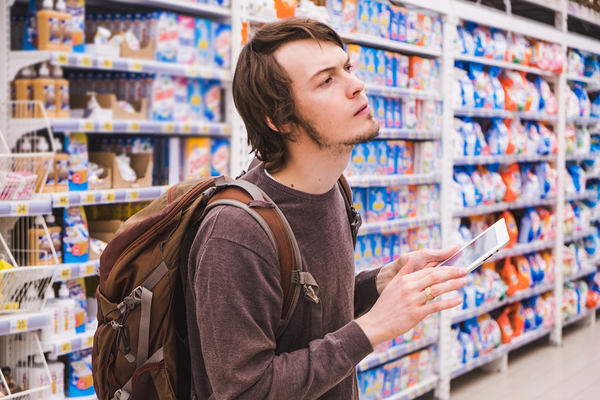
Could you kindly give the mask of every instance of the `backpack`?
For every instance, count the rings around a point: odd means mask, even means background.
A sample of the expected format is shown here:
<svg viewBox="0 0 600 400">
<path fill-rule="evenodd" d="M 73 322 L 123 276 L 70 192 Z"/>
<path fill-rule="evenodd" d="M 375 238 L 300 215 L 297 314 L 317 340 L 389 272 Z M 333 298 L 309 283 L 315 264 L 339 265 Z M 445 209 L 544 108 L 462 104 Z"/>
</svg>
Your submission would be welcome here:
<svg viewBox="0 0 600 400">
<path fill-rule="evenodd" d="M 193 391 L 187 334 L 185 296 L 189 252 L 201 222 L 210 209 L 220 205 L 234 206 L 246 210 L 266 232 L 278 253 L 284 297 L 281 318 L 276 337 L 281 336 L 293 314 L 302 288 L 305 299 L 311 303 L 311 334 L 313 339 L 321 337 L 321 304 L 318 297 L 318 285 L 308 272 L 303 271 L 299 249 L 292 231 L 282 213 L 263 191 L 247 181 L 220 177 L 189 180 L 177 184 L 144 209 L 128 219 L 115 235 L 101 255 L 99 271 L 100 281 L 96 294 L 98 306 L 98 327 L 95 333 L 92 352 L 92 364 L 95 392 L 100 400 L 137 400 L 188 399 Z M 351 189 L 343 176 L 337 181 L 345 202 L 355 246 L 361 218 L 352 205 Z"/>
</svg>

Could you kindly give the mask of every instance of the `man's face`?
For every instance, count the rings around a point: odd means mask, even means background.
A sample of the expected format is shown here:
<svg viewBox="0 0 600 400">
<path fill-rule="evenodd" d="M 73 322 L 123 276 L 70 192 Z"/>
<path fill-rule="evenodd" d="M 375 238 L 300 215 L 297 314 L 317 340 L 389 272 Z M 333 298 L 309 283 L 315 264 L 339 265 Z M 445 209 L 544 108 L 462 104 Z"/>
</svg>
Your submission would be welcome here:
<svg viewBox="0 0 600 400">
<path fill-rule="evenodd" d="M 349 58 L 343 49 L 330 42 L 319 43 L 314 40 L 301 40 L 282 46 L 275 54 L 275 58 L 288 74 L 292 81 L 292 89 L 301 133 L 305 135 L 322 150 L 326 149 L 339 153 L 347 152 L 356 144 L 368 141 L 376 137 L 379 130 L 379 123 L 375 120 L 366 96 L 363 92 L 364 83 L 354 76 L 351 70 Z"/>
</svg>

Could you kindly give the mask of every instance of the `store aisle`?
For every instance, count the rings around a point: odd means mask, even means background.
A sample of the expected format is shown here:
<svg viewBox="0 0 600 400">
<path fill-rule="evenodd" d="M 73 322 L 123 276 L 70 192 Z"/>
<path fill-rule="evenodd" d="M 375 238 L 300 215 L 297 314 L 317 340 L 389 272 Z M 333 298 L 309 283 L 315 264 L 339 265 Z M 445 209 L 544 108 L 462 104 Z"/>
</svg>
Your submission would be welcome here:
<svg viewBox="0 0 600 400">
<path fill-rule="evenodd" d="M 591 400 L 600 399 L 600 341 L 600 313 L 598 313 L 594 328 L 578 325 L 566 327 L 563 332 L 563 347 L 554 347 L 547 344 L 547 339 L 543 339 L 509 354 L 509 369 L 502 373 L 488 373 L 478 370 L 452 381 L 451 400 L 504 400 L 509 398 L 513 400 Z"/>
</svg>

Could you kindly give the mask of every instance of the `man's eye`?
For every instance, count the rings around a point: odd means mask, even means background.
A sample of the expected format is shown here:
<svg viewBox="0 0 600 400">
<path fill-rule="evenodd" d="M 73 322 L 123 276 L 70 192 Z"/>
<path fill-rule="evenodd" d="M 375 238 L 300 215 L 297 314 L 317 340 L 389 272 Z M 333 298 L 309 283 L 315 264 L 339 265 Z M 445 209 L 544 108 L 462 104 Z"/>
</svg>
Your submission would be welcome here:
<svg viewBox="0 0 600 400">
<path fill-rule="evenodd" d="M 351 65 L 348 65 L 346 68 L 347 71 L 352 71 L 352 69 L 353 69 Z"/>
<path fill-rule="evenodd" d="M 333 78 L 329 78 L 323 82 L 322 85 L 322 86 L 327 85 L 330 83 L 331 83 L 332 79 Z"/>
</svg>

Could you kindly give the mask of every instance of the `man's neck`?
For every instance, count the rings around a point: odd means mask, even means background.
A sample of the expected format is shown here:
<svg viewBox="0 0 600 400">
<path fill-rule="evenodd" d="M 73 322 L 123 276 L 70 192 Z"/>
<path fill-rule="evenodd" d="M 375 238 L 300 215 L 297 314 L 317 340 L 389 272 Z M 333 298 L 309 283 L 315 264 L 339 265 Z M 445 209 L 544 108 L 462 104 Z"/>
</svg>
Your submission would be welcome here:
<svg viewBox="0 0 600 400">
<path fill-rule="evenodd" d="M 289 153 L 285 167 L 277 173 L 271 173 L 272 177 L 282 184 L 299 191 L 311 194 L 323 194 L 331 190 L 347 166 L 351 155 L 351 148 L 347 153 L 332 155 L 327 150 L 320 151 L 313 148 L 294 148 L 290 157 Z"/>
</svg>

